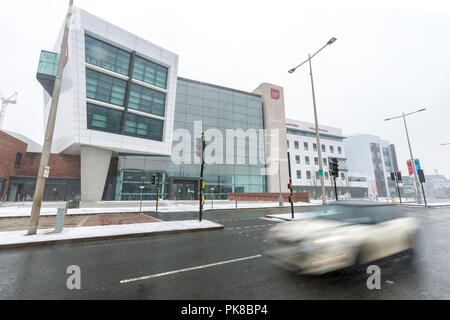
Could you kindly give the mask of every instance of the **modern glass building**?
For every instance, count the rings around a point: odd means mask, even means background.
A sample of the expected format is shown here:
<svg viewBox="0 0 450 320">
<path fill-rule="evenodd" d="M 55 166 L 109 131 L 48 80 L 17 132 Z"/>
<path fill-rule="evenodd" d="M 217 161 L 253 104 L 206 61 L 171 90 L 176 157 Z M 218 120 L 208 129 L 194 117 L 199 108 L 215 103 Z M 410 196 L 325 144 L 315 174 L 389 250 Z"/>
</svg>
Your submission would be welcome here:
<svg viewBox="0 0 450 320">
<path fill-rule="evenodd" d="M 214 194 L 214 198 L 226 198 L 229 192 L 261 193 L 279 191 L 277 171 L 267 175 L 265 170 L 272 159 L 284 159 L 280 166 L 282 174 L 287 177 L 287 170 L 283 88 L 265 82 L 251 93 L 178 77 L 178 56 L 171 52 L 77 8 L 73 8 L 72 21 L 69 32 L 68 49 L 63 76 L 52 148 L 52 153 L 80 155 L 81 170 L 81 201 L 140 199 L 142 189 L 143 199 L 155 199 L 156 189 L 150 182 L 152 173 L 160 173 L 162 177 L 161 193 L 164 199 L 198 199 L 200 165 L 195 155 L 195 140 L 201 132 L 211 136 L 211 142 L 222 139 L 224 144 L 213 150 L 214 157 L 223 156 L 223 161 L 207 162 L 204 169 L 204 179 L 206 183 L 206 194 Z M 61 32 L 52 52 L 42 50 L 37 77 L 45 89 L 44 128 L 48 115 L 62 36 Z M 178 132 L 190 135 L 190 148 L 182 151 L 184 158 L 192 161 L 173 162 L 173 155 L 179 153 Z M 279 130 L 281 145 L 279 154 L 269 153 L 271 142 L 260 130 Z M 235 134 L 239 129 L 245 143 L 238 142 L 239 137 L 232 137 L 232 145 L 227 135 L 231 129 Z M 111 178 L 110 163 L 116 158 L 118 163 L 115 178 Z"/>
<path fill-rule="evenodd" d="M 210 129 L 219 130 L 225 138 L 227 130 L 241 129 L 245 132 L 252 128 L 256 132 L 264 128 L 263 121 L 263 102 L 260 95 L 245 92 L 178 77 L 174 126 L 174 130 L 185 129 L 194 137 L 194 125 L 195 121 L 201 121 L 203 132 Z M 146 156 L 119 154 L 118 177 L 116 187 L 116 200 L 129 200 L 140 199 L 140 185 L 145 184 L 143 199 L 154 199 L 156 195 L 156 188 L 150 184 L 150 176 L 155 173 L 162 173 L 163 178 L 161 191 L 163 199 L 197 199 L 197 194 L 200 172 L 200 164 L 187 163 L 175 164 L 170 157 Z M 260 171 L 265 167 L 264 163 L 250 157 L 265 149 L 259 150 L 259 145 L 252 145 L 247 141 L 243 155 L 243 164 L 238 164 L 237 153 L 235 151 L 235 164 L 205 164 L 204 177 L 206 185 L 206 195 L 218 199 L 226 199 L 229 192 L 266 192 L 266 178 Z M 193 159 L 194 155 L 192 151 L 187 157 Z M 224 145 L 223 154 L 225 158 L 227 150 Z M 191 141 L 193 151 L 195 141 Z M 236 151 L 237 142 L 234 147 Z"/>
</svg>

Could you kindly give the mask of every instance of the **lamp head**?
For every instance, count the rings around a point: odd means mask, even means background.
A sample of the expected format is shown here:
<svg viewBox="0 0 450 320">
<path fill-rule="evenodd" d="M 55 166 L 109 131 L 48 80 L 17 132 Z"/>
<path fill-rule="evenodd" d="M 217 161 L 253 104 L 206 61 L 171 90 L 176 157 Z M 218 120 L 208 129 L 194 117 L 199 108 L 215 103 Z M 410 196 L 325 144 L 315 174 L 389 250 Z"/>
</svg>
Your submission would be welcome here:
<svg viewBox="0 0 450 320">
<path fill-rule="evenodd" d="M 333 43 L 337 40 L 335 37 L 332 37 L 327 43 L 327 45 L 331 45 Z"/>
<path fill-rule="evenodd" d="M 291 69 L 287 72 L 291 73 L 295 72 L 296 69 L 294 68 Z"/>
</svg>

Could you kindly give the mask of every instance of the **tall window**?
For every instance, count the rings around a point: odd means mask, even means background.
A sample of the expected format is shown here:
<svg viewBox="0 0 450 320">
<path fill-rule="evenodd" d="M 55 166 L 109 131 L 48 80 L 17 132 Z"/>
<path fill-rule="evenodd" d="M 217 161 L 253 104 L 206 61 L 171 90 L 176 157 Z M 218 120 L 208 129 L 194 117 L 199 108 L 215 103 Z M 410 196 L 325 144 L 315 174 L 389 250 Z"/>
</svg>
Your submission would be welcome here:
<svg viewBox="0 0 450 320">
<path fill-rule="evenodd" d="M 17 152 L 19 153 L 16 154 L 15 167 L 14 165 L 15 169 L 19 169 L 21 165 L 22 153 Z"/>
<path fill-rule="evenodd" d="M 317 144 L 315 143 L 313 143 L 313 151 L 317 151 Z"/>
<path fill-rule="evenodd" d="M 323 158 L 323 162 L 324 166 L 327 166 L 327 159 L 325 158 Z"/>
<path fill-rule="evenodd" d="M 322 147 L 322 152 L 326 152 L 326 148 L 325 145 L 320 146 Z"/>
<path fill-rule="evenodd" d="M 311 172 L 310 171 L 306 171 L 306 175 L 307 179 L 311 179 Z"/>
<path fill-rule="evenodd" d="M 308 150 L 309 148 L 308 142 L 304 142 L 304 150 Z"/>
<path fill-rule="evenodd" d="M 314 157 L 314 164 L 317 165 L 318 165 L 318 158 L 316 157 Z"/>
<path fill-rule="evenodd" d="M 297 176 L 297 179 L 301 179 L 301 170 L 297 170 L 296 172 Z"/>
<path fill-rule="evenodd" d="M 87 98 L 93 99 L 117 105 L 122 106 L 124 105 L 124 101 L 126 88 L 126 81 L 116 78 L 110 76 L 99 72 L 88 69 L 86 69 L 86 90 Z"/>
<path fill-rule="evenodd" d="M 296 162 L 296 164 L 300 164 L 300 156 L 298 155 L 295 156 Z"/>
<path fill-rule="evenodd" d="M 342 154 L 342 149 L 339 145 L 338 147 L 338 153 L 341 154 Z"/>
<path fill-rule="evenodd" d="M 298 141 L 294 141 L 294 147 L 295 149 L 299 149 L 299 142 Z"/>
<path fill-rule="evenodd" d="M 88 129 L 103 131 L 111 133 L 120 133 L 120 129 L 122 118 L 123 112 L 109 108 L 102 107 L 94 105 L 87 103 L 87 125 Z"/>
<path fill-rule="evenodd" d="M 309 156 L 305 156 L 305 164 L 309 165 L 310 163 L 310 161 Z"/>
<path fill-rule="evenodd" d="M 89 36 L 85 34 L 85 44 L 86 52 L 85 54 L 86 62 L 103 68 L 112 71 L 119 73 L 123 75 L 128 75 L 131 55 L 130 53 L 126 51 Z"/>
<path fill-rule="evenodd" d="M 168 68 L 151 61 L 144 59 L 137 56 L 135 57 L 133 73 L 132 77 L 150 84 L 163 88 L 167 88 L 167 80 Z"/>
<path fill-rule="evenodd" d="M 330 145 L 330 153 L 334 153 L 334 147 Z"/>
<path fill-rule="evenodd" d="M 166 94 L 158 91 L 147 88 L 134 84 L 132 84 L 130 88 L 130 96 L 128 106 L 130 108 L 157 115 L 164 116 L 165 112 L 165 106 Z"/>
<path fill-rule="evenodd" d="M 164 122 L 162 120 L 145 117 L 132 114 L 128 113 L 126 116 L 125 126 L 124 130 L 124 134 L 136 137 L 153 140 L 162 141 L 163 131 L 163 126 Z"/>
</svg>

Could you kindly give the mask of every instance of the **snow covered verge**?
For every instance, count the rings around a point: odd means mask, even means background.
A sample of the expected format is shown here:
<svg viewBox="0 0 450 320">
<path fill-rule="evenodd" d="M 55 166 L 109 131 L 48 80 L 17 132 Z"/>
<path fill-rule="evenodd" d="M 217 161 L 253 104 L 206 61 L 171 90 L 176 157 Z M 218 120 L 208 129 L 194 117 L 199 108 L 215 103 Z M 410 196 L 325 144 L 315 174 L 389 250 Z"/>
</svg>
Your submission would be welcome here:
<svg viewBox="0 0 450 320">
<path fill-rule="evenodd" d="M 199 231 L 223 229 L 223 225 L 211 221 L 205 220 L 200 222 L 196 220 L 187 220 L 183 221 L 169 221 L 146 223 L 114 225 L 66 228 L 60 233 L 52 233 L 54 229 L 39 229 L 36 235 L 27 236 L 27 230 L 0 232 L 0 249 L 3 248 L 31 244 L 40 244 L 57 242 L 71 240 L 82 240 L 105 239 L 111 237 L 116 237 L 136 235 L 147 235 L 161 233 L 171 233 L 187 231 Z"/>
<path fill-rule="evenodd" d="M 151 205 L 143 204 L 141 211 L 139 206 L 121 207 L 100 207 L 72 209 L 68 209 L 67 215 L 111 213 L 123 213 L 150 212 L 155 211 L 155 205 Z M 0 207 L 0 218 L 29 217 L 31 212 L 31 206 L 6 206 L 4 207 Z M 192 204 L 177 204 L 172 202 L 170 203 L 165 203 L 166 206 L 162 206 L 161 203 L 158 209 L 159 212 L 181 212 L 198 211 L 199 206 L 197 202 Z M 238 202 L 237 209 L 266 208 L 279 207 L 278 202 Z M 236 209 L 236 206 L 235 202 L 212 204 L 211 206 L 211 202 L 204 204 L 204 211 L 214 210 Z M 50 208 L 42 207 L 40 215 L 43 216 L 53 216 L 57 214 L 57 208 Z M 295 207 L 302 206 L 310 206 L 321 205 L 320 201 L 311 200 L 311 203 L 298 202 L 294 204 Z M 290 203 L 284 203 L 284 207 L 289 207 Z"/>
</svg>

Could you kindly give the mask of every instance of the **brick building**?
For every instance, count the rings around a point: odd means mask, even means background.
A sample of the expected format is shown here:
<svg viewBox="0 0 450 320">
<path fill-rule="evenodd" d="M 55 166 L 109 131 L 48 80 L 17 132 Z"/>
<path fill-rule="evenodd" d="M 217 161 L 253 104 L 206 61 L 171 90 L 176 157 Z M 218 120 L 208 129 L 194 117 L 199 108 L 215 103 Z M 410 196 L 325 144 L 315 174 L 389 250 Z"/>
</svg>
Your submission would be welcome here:
<svg viewBox="0 0 450 320">
<path fill-rule="evenodd" d="M 19 134 L 0 129 L 0 201 L 32 201 L 35 189 L 37 175 L 41 158 L 41 153 L 42 147 L 33 141 Z M 51 154 L 49 161 L 50 173 L 46 183 L 44 194 L 44 201 L 64 201 L 80 197 L 80 155 Z M 110 198 L 113 196 L 111 186 L 113 183 L 117 161 L 113 158 L 109 172 L 109 180 L 112 182 L 106 186 L 105 198 Z"/>
</svg>

